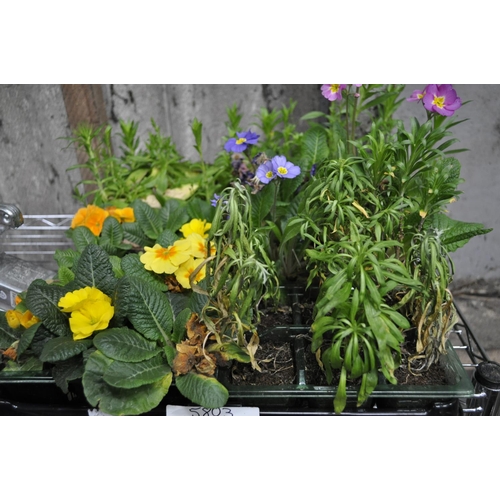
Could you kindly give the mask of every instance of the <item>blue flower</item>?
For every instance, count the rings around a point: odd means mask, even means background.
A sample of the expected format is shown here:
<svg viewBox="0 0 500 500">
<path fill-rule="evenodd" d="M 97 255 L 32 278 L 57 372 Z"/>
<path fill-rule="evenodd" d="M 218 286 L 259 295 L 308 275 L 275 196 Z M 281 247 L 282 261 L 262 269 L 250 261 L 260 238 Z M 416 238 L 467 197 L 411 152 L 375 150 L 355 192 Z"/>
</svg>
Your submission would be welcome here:
<svg viewBox="0 0 500 500">
<path fill-rule="evenodd" d="M 224 149 L 229 152 L 241 153 L 247 149 L 248 145 L 256 145 L 257 141 L 260 136 L 249 130 L 245 132 L 237 132 L 237 138 L 232 138 L 227 141 L 224 146 Z"/>
<path fill-rule="evenodd" d="M 276 173 L 274 169 L 272 161 L 267 161 L 258 167 L 256 171 L 256 176 L 262 183 L 267 184 L 276 177 Z"/>
<path fill-rule="evenodd" d="M 216 207 L 219 199 L 220 199 L 220 196 L 214 193 L 214 197 L 211 201 L 211 205 L 214 207 Z"/>
<path fill-rule="evenodd" d="M 285 156 L 275 156 L 271 161 L 273 165 L 273 169 L 277 176 L 283 178 L 293 178 L 299 175 L 301 171 L 300 167 L 297 166 L 287 160 Z"/>
</svg>

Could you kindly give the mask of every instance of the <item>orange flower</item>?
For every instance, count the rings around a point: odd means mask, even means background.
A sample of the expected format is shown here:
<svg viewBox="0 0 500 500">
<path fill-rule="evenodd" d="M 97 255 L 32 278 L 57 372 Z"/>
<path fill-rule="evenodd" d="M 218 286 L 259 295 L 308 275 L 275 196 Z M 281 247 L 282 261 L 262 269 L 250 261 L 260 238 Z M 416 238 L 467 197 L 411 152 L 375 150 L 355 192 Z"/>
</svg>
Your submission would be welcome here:
<svg viewBox="0 0 500 500">
<path fill-rule="evenodd" d="M 89 205 L 78 210 L 73 219 L 71 225 L 73 229 L 80 226 L 86 226 L 95 236 L 99 236 L 102 230 L 104 220 L 110 215 L 107 211 L 95 205 Z"/>
<path fill-rule="evenodd" d="M 40 321 L 40 319 L 35 316 L 28 310 L 22 312 L 15 309 L 13 310 L 6 311 L 5 316 L 10 327 L 14 329 L 19 328 L 20 325 L 27 329 Z"/>
<path fill-rule="evenodd" d="M 135 222 L 135 217 L 134 213 L 133 208 L 129 207 L 123 208 L 122 209 L 114 207 L 107 207 L 106 209 L 110 216 L 116 218 L 120 223 L 127 222 Z"/>
</svg>

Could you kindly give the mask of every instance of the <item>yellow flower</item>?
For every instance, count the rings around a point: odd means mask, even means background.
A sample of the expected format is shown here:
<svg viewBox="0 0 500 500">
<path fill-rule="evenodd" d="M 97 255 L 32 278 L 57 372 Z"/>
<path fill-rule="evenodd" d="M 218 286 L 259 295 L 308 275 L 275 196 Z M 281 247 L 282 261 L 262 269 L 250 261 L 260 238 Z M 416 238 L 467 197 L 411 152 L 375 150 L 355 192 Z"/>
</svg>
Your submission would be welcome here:
<svg viewBox="0 0 500 500">
<path fill-rule="evenodd" d="M 179 283 L 182 287 L 186 289 L 190 289 L 191 285 L 189 279 L 190 276 L 195 270 L 203 261 L 205 259 L 196 259 L 191 257 L 191 258 L 182 264 L 175 273 L 176 278 Z M 206 272 L 206 266 L 203 266 L 199 272 L 196 275 L 193 281 L 195 284 L 205 278 Z"/>
<path fill-rule="evenodd" d="M 25 312 L 21 314 L 20 321 L 21 325 L 26 329 L 30 327 L 39 322 L 40 322 L 40 319 L 35 316 L 28 310 L 25 311 Z"/>
<path fill-rule="evenodd" d="M 198 233 L 190 233 L 186 239 L 191 244 L 191 248 L 190 252 L 193 257 L 198 258 L 203 258 L 203 259 L 207 257 L 207 240 Z M 211 241 L 211 255 L 214 255 L 216 253 L 215 244 Z"/>
<path fill-rule="evenodd" d="M 13 310 L 6 311 L 5 316 L 7 320 L 9 327 L 14 329 L 18 328 L 22 325 L 26 329 L 39 322 L 40 322 L 40 319 L 33 315 L 28 309 L 23 312 L 15 309 Z"/>
<path fill-rule="evenodd" d="M 73 340 L 79 340 L 88 337 L 95 331 L 106 329 L 114 313 L 114 308 L 111 304 L 111 298 L 96 288 L 92 287 L 87 287 L 68 293 L 58 301 L 58 306 L 65 312 L 72 312 L 69 320 L 70 328 L 73 333 Z"/>
<path fill-rule="evenodd" d="M 87 301 L 103 301 L 111 303 L 111 298 L 106 295 L 98 289 L 93 287 L 86 287 L 68 293 L 58 301 L 58 305 L 62 310 L 64 312 L 72 312 L 79 309 Z"/>
<path fill-rule="evenodd" d="M 95 205 L 89 205 L 78 210 L 73 219 L 71 225 L 73 229 L 80 226 L 86 226 L 95 236 L 99 236 L 102 230 L 104 220 L 110 215 L 107 211 Z"/>
<path fill-rule="evenodd" d="M 152 271 L 158 274 L 164 273 L 169 274 L 174 273 L 182 263 L 186 262 L 190 257 L 190 253 L 191 246 L 190 242 L 184 239 L 175 241 L 173 245 L 165 248 L 158 244 L 156 244 L 152 247 L 144 247 L 145 253 L 141 255 L 140 260 L 144 265 L 146 270 Z"/>
<path fill-rule="evenodd" d="M 135 222 L 135 217 L 134 213 L 133 208 L 129 207 L 123 208 L 122 209 L 114 207 L 107 207 L 106 210 L 109 214 L 111 216 L 118 220 L 121 223 L 125 222 L 129 223 Z"/>
<path fill-rule="evenodd" d="M 71 330 L 73 333 L 73 338 L 75 341 L 89 337 L 96 331 L 106 329 L 108 326 L 110 321 L 114 314 L 114 308 L 108 301 L 86 301 L 79 309 L 72 312 L 69 322 Z"/>
<path fill-rule="evenodd" d="M 186 239 L 190 234 L 195 233 L 200 234 L 204 238 L 206 238 L 211 227 L 211 223 L 207 223 L 206 220 L 193 219 L 188 223 L 184 224 L 180 229 L 181 232 Z"/>
<path fill-rule="evenodd" d="M 10 328 L 15 329 L 19 328 L 21 325 L 19 312 L 15 310 L 9 310 L 5 312 L 5 317 L 7 321 Z"/>
</svg>

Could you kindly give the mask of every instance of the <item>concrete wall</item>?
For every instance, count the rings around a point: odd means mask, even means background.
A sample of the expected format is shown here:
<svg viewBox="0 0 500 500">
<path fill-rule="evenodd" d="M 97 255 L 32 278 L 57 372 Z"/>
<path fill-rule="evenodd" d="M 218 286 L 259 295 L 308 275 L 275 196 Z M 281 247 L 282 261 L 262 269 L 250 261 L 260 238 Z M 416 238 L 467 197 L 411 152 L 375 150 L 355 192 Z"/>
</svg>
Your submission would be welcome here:
<svg viewBox="0 0 500 500">
<path fill-rule="evenodd" d="M 80 178 L 80 171 L 65 171 L 68 167 L 77 163 L 75 152 L 58 138 L 71 135 L 64 104 L 59 85 L 0 85 L 0 201 L 17 204 L 26 214 L 74 212 L 79 206 L 72 196 L 72 190 Z M 102 86 L 107 114 L 116 131 L 118 119 L 133 120 L 140 122 L 140 135 L 146 139 L 152 117 L 166 135 L 171 135 L 181 154 L 189 158 L 196 158 L 190 124 L 196 116 L 203 124 L 205 159 L 212 160 L 222 146 L 221 137 L 225 132 L 226 108 L 237 102 L 244 115 L 242 127 L 250 126 L 260 107 L 279 107 L 293 98 L 299 101 L 295 115 L 299 117 L 309 110 L 316 109 L 326 110 L 329 104 L 321 95 L 318 85 L 136 85 L 115 84 Z M 459 146 L 470 150 L 457 156 L 462 164 L 463 194 L 458 201 L 450 206 L 450 215 L 456 219 L 480 223 L 495 229 L 490 234 L 473 239 L 467 246 L 452 254 L 457 266 L 456 283 L 467 283 L 481 278 L 493 282 L 500 282 L 499 250 L 500 246 L 500 175 L 498 155 L 500 148 L 500 85 L 455 85 L 463 101 L 472 100 L 457 112 L 457 117 L 469 119 L 455 128 L 456 137 L 460 140 Z M 421 104 L 404 102 L 399 112 L 400 117 L 407 120 L 412 114 L 423 119 L 425 115 Z M 408 84 L 407 89 L 408 96 L 413 89 L 422 88 L 422 84 Z"/>
</svg>

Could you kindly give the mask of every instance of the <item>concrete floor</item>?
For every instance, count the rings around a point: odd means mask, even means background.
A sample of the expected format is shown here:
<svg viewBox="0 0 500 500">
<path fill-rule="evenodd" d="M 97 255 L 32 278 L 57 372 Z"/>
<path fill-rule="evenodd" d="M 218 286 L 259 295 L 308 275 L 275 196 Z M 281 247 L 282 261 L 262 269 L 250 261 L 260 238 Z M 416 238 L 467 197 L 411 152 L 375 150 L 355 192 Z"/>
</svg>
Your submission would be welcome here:
<svg viewBox="0 0 500 500">
<path fill-rule="evenodd" d="M 474 336 L 480 345 L 485 351 L 490 361 L 494 361 L 500 363 L 500 281 L 491 281 L 487 282 L 480 280 L 477 282 L 464 285 L 452 290 L 455 302 L 463 315 Z"/>
</svg>

